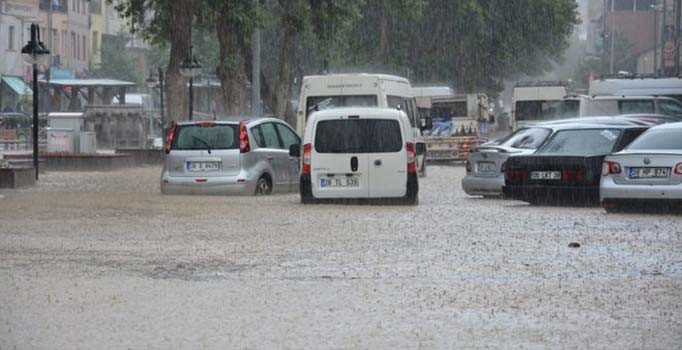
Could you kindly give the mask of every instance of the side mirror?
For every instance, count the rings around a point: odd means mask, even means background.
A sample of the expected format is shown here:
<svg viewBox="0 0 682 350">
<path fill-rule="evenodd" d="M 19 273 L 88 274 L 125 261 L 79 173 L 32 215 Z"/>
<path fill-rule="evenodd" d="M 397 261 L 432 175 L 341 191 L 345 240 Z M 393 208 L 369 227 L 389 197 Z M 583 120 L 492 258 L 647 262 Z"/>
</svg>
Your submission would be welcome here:
<svg viewBox="0 0 682 350">
<path fill-rule="evenodd" d="M 416 155 L 419 156 L 426 154 L 426 144 L 422 142 L 418 142 L 417 144 L 416 142 L 415 149 Z"/>
<path fill-rule="evenodd" d="M 289 156 L 294 157 L 300 157 L 300 144 L 294 144 L 290 146 L 289 151 Z"/>
</svg>

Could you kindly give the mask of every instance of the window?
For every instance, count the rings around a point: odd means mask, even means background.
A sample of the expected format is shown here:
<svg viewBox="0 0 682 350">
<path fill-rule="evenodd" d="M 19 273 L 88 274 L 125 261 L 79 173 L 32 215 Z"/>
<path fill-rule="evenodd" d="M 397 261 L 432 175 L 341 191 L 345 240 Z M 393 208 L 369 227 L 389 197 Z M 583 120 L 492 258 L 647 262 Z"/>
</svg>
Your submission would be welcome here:
<svg viewBox="0 0 682 350">
<path fill-rule="evenodd" d="M 315 134 L 315 148 L 318 153 L 391 153 L 398 152 L 403 148 L 401 131 L 399 122 L 395 120 L 385 119 L 347 119 L 343 120 L 328 120 L 319 122 L 316 127 Z"/>
<path fill-rule="evenodd" d="M 181 150 L 214 149 L 238 149 L 238 129 L 235 125 L 221 124 L 215 124 L 212 126 L 188 125 L 180 126 L 177 132 L 177 135 L 173 143 L 173 149 Z"/>
<path fill-rule="evenodd" d="M 93 54 L 96 55 L 97 55 L 99 50 L 98 47 L 98 35 L 99 35 L 97 31 L 94 31 L 93 34 L 92 41 L 92 45 L 91 49 Z"/>
<path fill-rule="evenodd" d="M 652 129 L 643 134 L 628 146 L 626 148 L 630 150 L 678 150 L 682 149 L 682 130 L 678 129 Z"/>
<path fill-rule="evenodd" d="M 410 122 L 411 126 L 414 126 L 416 121 L 416 106 L 414 103 L 413 98 L 389 95 L 387 95 L 387 104 L 389 108 L 398 108 L 399 105 L 401 110 L 406 113 Z"/>
<path fill-rule="evenodd" d="M 284 149 L 287 150 L 293 145 L 300 144 L 300 140 L 296 133 L 286 126 L 282 124 L 279 123 L 275 124 L 283 142 Z"/>
<path fill-rule="evenodd" d="M 661 100 L 659 104 L 660 113 L 665 115 L 682 116 L 682 106 L 679 102 L 666 100 Z"/>
<path fill-rule="evenodd" d="M 71 32 L 71 36 L 72 54 L 72 58 L 75 59 L 77 58 L 78 52 L 76 47 L 77 39 L 76 41 L 76 36 L 74 32 Z"/>
<path fill-rule="evenodd" d="M 579 101 L 575 100 L 565 100 L 553 101 L 539 100 L 537 101 L 517 101 L 515 107 L 515 117 L 516 121 L 535 120 L 553 120 L 577 117 L 579 106 Z"/>
<path fill-rule="evenodd" d="M 528 128 L 526 129 L 521 129 L 513 134 L 508 138 L 499 143 L 503 146 L 524 149 L 534 149 L 538 147 L 549 135 L 552 131 L 550 129 L 542 128 Z"/>
<path fill-rule="evenodd" d="M 378 106 L 377 97 L 376 95 L 343 95 L 341 96 L 312 96 L 307 98 L 306 103 L 306 117 L 316 109 L 321 110 L 339 107 L 374 107 Z"/>
<path fill-rule="evenodd" d="M 619 103 L 619 110 L 621 114 L 629 114 L 650 113 L 654 113 L 654 100 L 620 100 Z"/>
<path fill-rule="evenodd" d="M 622 130 L 616 129 L 584 129 L 582 130 L 569 130 L 559 131 L 539 150 L 535 153 L 542 154 L 569 155 L 583 156 L 607 154 L 611 152 L 620 136 Z"/>
<path fill-rule="evenodd" d="M 53 51 L 54 54 L 57 54 L 58 44 L 58 31 L 55 29 L 51 29 L 51 45 L 49 49 Z"/>
<path fill-rule="evenodd" d="M 9 32 L 8 30 L 9 35 L 8 40 L 8 50 L 12 51 L 15 50 L 15 27 L 13 26 L 9 26 Z"/>
<path fill-rule="evenodd" d="M 273 123 L 267 123 L 257 126 L 252 130 L 255 130 L 254 134 L 256 137 L 256 141 L 259 147 L 275 149 L 283 148 L 276 131 Z"/>
<path fill-rule="evenodd" d="M 66 55 L 67 53 L 67 39 L 68 35 L 66 31 L 62 31 L 61 40 L 61 53 L 62 55 Z"/>
<path fill-rule="evenodd" d="M 87 60 L 87 38 L 84 34 L 82 37 L 82 42 L 81 51 L 82 55 L 81 56 L 82 60 Z"/>
</svg>

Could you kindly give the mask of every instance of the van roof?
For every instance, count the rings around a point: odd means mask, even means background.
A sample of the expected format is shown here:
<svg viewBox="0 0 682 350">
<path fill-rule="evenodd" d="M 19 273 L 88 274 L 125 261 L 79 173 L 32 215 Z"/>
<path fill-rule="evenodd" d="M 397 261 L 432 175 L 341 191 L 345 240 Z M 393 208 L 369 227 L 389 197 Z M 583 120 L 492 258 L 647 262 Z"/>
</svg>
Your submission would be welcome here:
<svg viewBox="0 0 682 350">
<path fill-rule="evenodd" d="M 333 108 L 315 112 L 311 114 L 311 118 L 319 118 L 334 117 L 352 115 L 359 115 L 365 117 L 390 117 L 392 116 L 398 118 L 402 116 L 406 116 L 404 112 L 398 109 L 386 108 L 358 107 L 342 107 L 340 108 Z"/>
<path fill-rule="evenodd" d="M 359 73 L 346 73 L 342 74 L 337 74 L 317 75 L 313 75 L 305 76 L 303 80 L 325 80 L 337 78 L 341 78 L 345 79 L 350 78 L 373 78 L 385 80 L 389 80 L 398 81 L 402 82 L 409 83 L 409 80 L 403 77 L 393 75 L 383 74 Z"/>
</svg>

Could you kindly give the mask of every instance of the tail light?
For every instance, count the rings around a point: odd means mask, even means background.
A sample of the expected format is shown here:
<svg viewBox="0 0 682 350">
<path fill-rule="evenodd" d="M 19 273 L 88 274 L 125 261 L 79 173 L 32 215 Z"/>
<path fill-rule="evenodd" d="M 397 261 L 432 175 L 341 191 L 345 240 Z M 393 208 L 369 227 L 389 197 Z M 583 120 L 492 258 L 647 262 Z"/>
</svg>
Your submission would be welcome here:
<svg viewBox="0 0 682 350">
<path fill-rule="evenodd" d="M 562 170 L 562 180 L 564 181 L 568 181 L 573 180 L 582 181 L 584 178 L 584 174 L 582 170 Z"/>
<path fill-rule="evenodd" d="M 417 172 L 416 159 L 415 147 L 414 143 L 406 143 L 407 159 L 407 172 L 410 173 L 415 173 Z"/>
<path fill-rule="evenodd" d="M 471 162 L 468 160 L 467 159 L 465 166 L 467 174 L 468 172 L 469 174 L 472 170 Z"/>
<path fill-rule="evenodd" d="M 241 122 L 239 125 L 239 139 L 240 153 L 246 153 L 250 151 L 250 145 L 248 135 L 247 127 L 245 122 Z"/>
<path fill-rule="evenodd" d="M 682 163 L 678 163 L 675 167 L 674 169 L 674 173 L 680 175 L 682 175 Z"/>
<path fill-rule="evenodd" d="M 310 174 L 311 172 L 311 153 L 312 147 L 310 143 L 308 143 L 303 146 L 302 165 L 302 174 Z"/>
<path fill-rule="evenodd" d="M 510 181 L 514 181 L 518 179 L 522 181 L 522 182 L 526 182 L 528 175 L 526 171 L 525 170 L 515 169 L 506 169 L 505 176 L 506 180 Z"/>
<path fill-rule="evenodd" d="M 170 153 L 177 128 L 177 124 L 173 122 L 169 131 L 166 142 L 165 147 L 165 153 L 168 154 Z"/>
<path fill-rule="evenodd" d="M 602 167 L 602 176 L 606 176 L 611 175 L 620 174 L 622 170 L 621 166 L 619 163 L 610 161 L 604 161 Z"/>
</svg>

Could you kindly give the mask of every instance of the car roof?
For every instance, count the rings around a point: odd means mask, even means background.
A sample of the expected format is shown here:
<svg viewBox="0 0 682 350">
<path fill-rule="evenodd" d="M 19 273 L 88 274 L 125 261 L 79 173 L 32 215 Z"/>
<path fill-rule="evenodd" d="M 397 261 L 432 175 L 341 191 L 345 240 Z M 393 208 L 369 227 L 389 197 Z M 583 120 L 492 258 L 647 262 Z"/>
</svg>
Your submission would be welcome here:
<svg viewBox="0 0 682 350">
<path fill-rule="evenodd" d="M 193 125 L 202 122 L 214 122 L 218 124 L 226 124 L 233 125 L 238 124 L 241 122 L 246 122 L 249 124 L 255 122 L 273 121 L 284 122 L 282 119 L 271 117 L 253 117 L 245 116 L 241 117 L 237 116 L 233 116 L 229 117 L 225 117 L 215 120 L 210 119 L 208 120 L 203 120 L 181 121 L 176 124 L 181 126 L 186 125 Z"/>
<path fill-rule="evenodd" d="M 670 123 L 658 125 L 651 128 L 651 129 L 656 130 L 664 130 L 671 129 L 673 130 L 682 129 L 682 122 L 673 122 L 675 123 Z"/>
<path fill-rule="evenodd" d="M 590 97 L 593 100 L 633 100 L 652 99 L 650 100 L 657 99 L 666 99 L 675 100 L 670 97 L 661 96 L 647 95 L 594 95 Z"/>
<path fill-rule="evenodd" d="M 593 129 L 607 128 L 610 129 L 635 129 L 648 128 L 648 125 L 626 124 L 620 124 L 598 123 L 596 122 L 592 123 L 570 122 L 565 122 L 567 123 L 552 124 L 536 125 L 532 125 L 536 127 L 541 127 L 550 128 L 555 131 L 566 130 Z"/>
<path fill-rule="evenodd" d="M 320 118 L 337 117 L 340 115 L 360 115 L 364 117 L 394 117 L 399 118 L 406 115 L 404 112 L 398 109 L 391 108 L 369 107 L 341 107 L 339 108 L 334 108 L 317 111 L 311 114 L 310 118 Z"/>
</svg>

